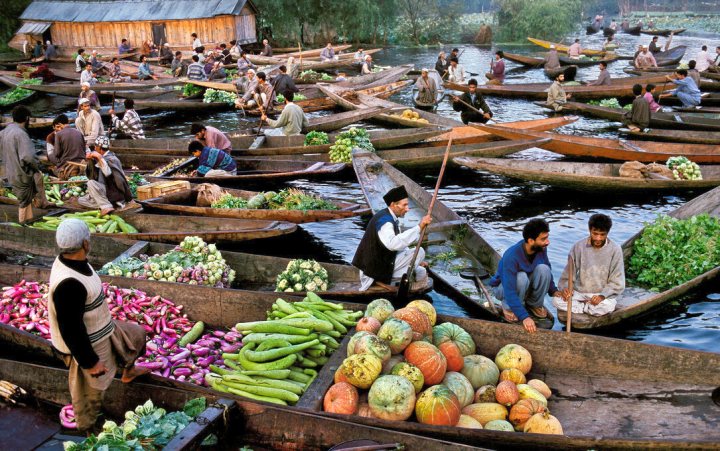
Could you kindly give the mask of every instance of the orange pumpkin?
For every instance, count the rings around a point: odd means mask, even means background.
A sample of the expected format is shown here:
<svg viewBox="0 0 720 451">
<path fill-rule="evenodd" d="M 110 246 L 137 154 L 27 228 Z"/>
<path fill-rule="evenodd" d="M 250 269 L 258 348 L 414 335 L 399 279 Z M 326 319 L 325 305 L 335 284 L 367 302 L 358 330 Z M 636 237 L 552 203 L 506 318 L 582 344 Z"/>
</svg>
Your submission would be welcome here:
<svg viewBox="0 0 720 451">
<path fill-rule="evenodd" d="M 519 392 L 515 383 L 511 381 L 507 380 L 499 383 L 496 388 L 495 392 L 496 394 L 496 400 L 498 403 L 509 407 L 518 402 L 519 398 Z"/>
<path fill-rule="evenodd" d="M 445 357 L 447 361 L 447 371 L 460 372 L 464 365 L 464 357 L 461 352 L 459 347 L 455 343 L 451 341 L 447 341 L 440 344 L 438 348 Z"/>
<path fill-rule="evenodd" d="M 395 311 L 392 315 L 393 317 L 407 322 L 411 327 L 413 331 L 413 340 L 416 341 L 432 335 L 432 325 L 427 315 L 417 308 L 413 307 L 406 307 Z"/>
<path fill-rule="evenodd" d="M 359 396 L 357 389 L 347 382 L 340 382 L 330 387 L 324 398 L 323 407 L 324 405 L 324 411 L 334 413 L 352 415 L 358 410 Z"/>
<path fill-rule="evenodd" d="M 499 379 L 501 381 L 509 380 L 516 384 L 516 385 L 521 384 L 526 384 L 526 378 L 524 374 L 519 369 L 515 368 L 509 368 L 501 371 Z"/>
<path fill-rule="evenodd" d="M 454 426 L 458 423 L 461 413 L 461 408 L 460 403 L 455 395 L 449 388 L 444 385 L 435 385 L 422 392 L 416 401 L 415 411 L 418 422 L 425 424 Z"/>
<path fill-rule="evenodd" d="M 342 366 L 339 366 L 334 375 L 334 383 L 336 384 L 340 382 L 348 382 L 348 380 L 346 376 L 342 373 Z"/>
<path fill-rule="evenodd" d="M 405 350 L 404 354 L 406 361 L 419 368 L 424 377 L 424 381 L 426 385 L 435 385 L 441 383 L 447 370 L 447 362 L 445 357 L 439 349 L 430 343 L 422 341 L 417 341 L 410 344 Z"/>
<path fill-rule="evenodd" d="M 548 409 L 540 402 L 534 399 L 521 399 L 510 409 L 509 418 L 510 423 L 514 426 L 515 430 L 522 432 L 526 423 L 535 413 L 543 413 Z"/>
<path fill-rule="evenodd" d="M 356 331 L 365 331 L 374 334 L 376 334 L 380 327 L 381 327 L 381 323 L 375 318 L 371 317 L 363 317 L 357 322 L 356 327 Z"/>
</svg>

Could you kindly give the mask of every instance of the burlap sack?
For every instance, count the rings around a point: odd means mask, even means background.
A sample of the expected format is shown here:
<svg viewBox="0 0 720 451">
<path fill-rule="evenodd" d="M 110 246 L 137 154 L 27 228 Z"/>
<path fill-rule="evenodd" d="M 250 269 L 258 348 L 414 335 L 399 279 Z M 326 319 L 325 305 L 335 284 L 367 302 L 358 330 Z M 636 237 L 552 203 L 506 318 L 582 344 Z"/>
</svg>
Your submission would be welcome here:
<svg viewBox="0 0 720 451">
<path fill-rule="evenodd" d="M 220 199 L 226 192 L 222 188 L 214 184 L 204 183 L 199 185 L 197 189 L 198 195 L 197 194 L 196 206 L 201 207 L 210 207 L 212 203 Z"/>
<path fill-rule="evenodd" d="M 672 180 L 674 178 L 672 170 L 663 164 L 653 163 L 649 163 L 642 171 L 647 178 L 660 179 L 668 179 Z"/>
<path fill-rule="evenodd" d="M 623 163 L 619 170 L 619 175 L 622 177 L 635 178 L 640 179 L 645 178 L 642 171 L 645 167 L 645 165 L 637 161 L 633 161 L 629 162 Z"/>
</svg>

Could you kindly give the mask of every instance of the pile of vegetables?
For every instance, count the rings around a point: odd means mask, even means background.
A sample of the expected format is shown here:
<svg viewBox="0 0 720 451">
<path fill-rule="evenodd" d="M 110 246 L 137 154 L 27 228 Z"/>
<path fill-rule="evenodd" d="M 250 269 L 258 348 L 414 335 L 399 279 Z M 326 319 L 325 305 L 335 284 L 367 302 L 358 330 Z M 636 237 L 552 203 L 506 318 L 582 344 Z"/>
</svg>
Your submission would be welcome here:
<svg viewBox="0 0 720 451">
<path fill-rule="evenodd" d="M 295 93 L 293 97 L 294 102 L 298 101 L 305 100 L 308 98 L 304 95 L 299 93 Z M 285 98 L 283 94 L 277 94 L 276 97 L 276 103 L 280 103 L 281 104 L 285 102 Z"/>
<path fill-rule="evenodd" d="M 133 173 L 127 178 L 130 189 L 133 197 L 136 198 L 137 196 L 137 187 L 149 184 L 149 182 L 144 178 L 142 174 L 138 173 Z"/>
<path fill-rule="evenodd" d="M 307 194 L 300 190 L 291 188 L 282 190 L 278 192 L 271 191 L 259 193 L 249 199 L 236 197 L 231 194 L 226 194 L 216 201 L 211 204 L 211 208 L 228 209 L 263 209 L 286 210 L 300 210 L 304 211 L 313 210 L 336 210 L 339 208 L 334 204 L 317 196 Z"/>
<path fill-rule="evenodd" d="M 6 187 L 0 186 L 0 196 L 7 197 L 11 199 L 17 200 L 17 196 L 15 196 L 13 192 L 11 187 Z"/>
<path fill-rule="evenodd" d="M 200 237 L 186 237 L 181 243 L 172 250 L 164 254 L 157 254 L 153 256 L 142 254 L 138 257 L 131 257 L 115 262 L 111 262 L 104 265 L 98 273 L 107 275 L 152 280 L 212 286 L 219 288 L 229 288 L 234 280 L 236 271 L 229 267 L 214 244 L 207 245 Z"/>
<path fill-rule="evenodd" d="M 307 70 L 300 73 L 299 78 L 308 81 L 332 81 L 333 79 L 331 76 L 325 73 L 319 73 L 313 70 Z"/>
<path fill-rule="evenodd" d="M 409 109 L 407 109 L 402 112 L 402 114 L 398 116 L 404 119 L 415 121 L 419 123 L 429 123 L 428 120 L 420 117 L 419 113 Z"/>
<path fill-rule="evenodd" d="M 720 220 L 707 214 L 702 214 L 685 220 L 681 220 L 666 216 L 659 216 L 653 224 L 646 224 L 641 236 L 633 245 L 633 254 L 629 261 L 628 273 L 636 284 L 647 287 L 653 291 L 661 291 L 684 283 L 720 265 Z"/>
<path fill-rule="evenodd" d="M 324 398 L 324 410 L 333 413 L 363 416 L 403 422 L 414 415 L 418 423 L 512 432 L 516 431 L 563 435 L 561 423 L 548 412 L 547 400 L 553 393 L 542 380 L 525 378 L 532 368 L 532 355 L 518 344 L 506 344 L 492 359 L 476 353 L 476 345 L 471 335 L 460 326 L 449 322 L 436 325 L 437 315 L 432 305 L 424 300 L 411 301 L 405 308 L 397 310 L 386 299 L 377 299 L 369 304 L 364 317 L 356 325 L 357 332 L 348 342 L 347 357 L 336 371 L 334 381 Z"/>
<path fill-rule="evenodd" d="M 45 182 L 45 192 L 47 200 L 57 206 L 63 206 L 64 202 L 72 197 L 80 197 L 86 194 L 87 185 L 83 183 L 49 184 L 49 177 L 44 176 Z M 67 181 L 71 182 L 76 181 L 76 182 L 87 181 L 87 177 L 83 176 L 73 176 Z"/>
<path fill-rule="evenodd" d="M 36 78 L 34 79 L 25 79 L 20 82 L 18 87 L 16 87 L 10 91 L 0 96 L 0 106 L 5 106 L 24 99 L 30 96 L 34 91 L 26 89 L 21 88 L 20 86 L 25 85 L 38 85 L 42 84 L 42 78 Z"/>
<path fill-rule="evenodd" d="M 621 105 L 617 98 L 607 98 L 609 99 L 596 100 L 592 100 L 588 102 L 588 104 L 610 108 L 623 109 L 627 110 L 631 110 L 632 104 L 625 105 L 624 107 Z"/>
<path fill-rule="evenodd" d="M 304 146 L 309 146 L 329 144 L 329 138 L 326 132 L 318 131 L 312 131 L 308 133 L 307 132 L 304 143 Z"/>
<path fill-rule="evenodd" d="M 160 176 L 165 173 L 186 163 L 190 158 L 178 158 L 171 161 L 171 162 L 157 169 L 150 174 L 150 176 Z"/>
<path fill-rule="evenodd" d="M 58 216 L 45 216 L 38 220 L 29 224 L 29 227 L 43 230 L 56 231 L 61 222 L 66 219 L 79 219 L 85 222 L 88 226 L 91 233 L 102 233 L 106 234 L 121 233 L 138 233 L 138 230 L 119 216 L 113 214 L 100 216 L 100 210 L 93 210 L 84 212 L 72 213 L 68 213 Z"/>
<path fill-rule="evenodd" d="M 203 102 L 208 103 L 222 102 L 227 104 L 234 105 L 237 99 L 237 95 L 236 93 L 219 90 L 208 88 L 205 92 L 203 99 Z"/>
<path fill-rule="evenodd" d="M 357 147 L 366 150 L 374 152 L 375 150 L 370 139 L 369 133 L 363 128 L 352 127 L 350 130 L 340 133 L 336 138 L 336 142 L 330 147 L 329 153 L 330 161 L 334 163 L 340 162 L 347 163 L 352 163 L 352 149 Z"/>
<path fill-rule="evenodd" d="M 223 362 L 231 370 L 226 370 L 213 366 L 205 378 L 208 385 L 218 391 L 231 393 L 252 399 L 284 405 L 296 403 L 317 375 L 317 371 L 327 362 L 330 354 L 339 347 L 342 336 L 347 333 L 348 328 L 353 327 L 362 313 L 343 309 L 342 304 L 326 302 L 313 293 L 308 293 L 302 302 L 290 303 L 278 298 L 265 321 L 238 323 L 234 328 L 243 334 L 243 346 L 238 353 L 223 353 Z"/>
<path fill-rule="evenodd" d="M 136 451 L 161 449 L 206 409 L 206 398 L 197 398 L 187 402 L 181 411 L 167 413 L 165 409 L 157 407 L 149 400 L 134 409 L 125 413 L 124 421 L 119 425 L 113 421 L 106 421 L 103 425 L 103 431 L 97 435 L 91 435 L 80 443 L 69 441 L 63 443 L 65 451 L 125 450 L 131 450 Z"/>
<path fill-rule="evenodd" d="M 323 291 L 327 290 L 329 283 L 329 278 L 327 270 L 314 260 L 295 259 L 289 262 L 285 270 L 277 276 L 276 283 L 276 292 L 306 292 Z"/>
<path fill-rule="evenodd" d="M 687 158 L 683 156 L 676 156 L 668 159 L 666 165 L 673 173 L 673 177 L 677 180 L 702 180 L 702 174 L 699 165 L 691 161 Z"/>
<path fill-rule="evenodd" d="M 186 97 L 191 97 L 201 93 L 205 88 L 202 87 L 191 83 L 187 83 L 183 86 L 182 91 L 182 95 Z"/>
</svg>

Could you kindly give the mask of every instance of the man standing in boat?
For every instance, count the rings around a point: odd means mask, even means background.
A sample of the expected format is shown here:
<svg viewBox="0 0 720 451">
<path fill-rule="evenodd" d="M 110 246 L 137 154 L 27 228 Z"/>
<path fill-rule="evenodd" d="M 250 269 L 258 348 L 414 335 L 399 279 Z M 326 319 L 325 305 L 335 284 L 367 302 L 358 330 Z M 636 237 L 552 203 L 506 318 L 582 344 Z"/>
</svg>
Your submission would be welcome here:
<svg viewBox="0 0 720 451">
<path fill-rule="evenodd" d="M 408 272 L 408 268 L 415 250 L 408 247 L 419 238 L 421 228 L 429 225 L 433 218 L 429 215 L 424 216 L 417 225 L 400 233 L 399 221 L 409 210 L 408 194 L 404 186 L 399 186 L 387 192 L 383 198 L 388 207 L 376 213 L 370 221 L 353 259 L 352 264 L 360 270 L 361 291 L 367 290 L 375 283 L 381 286 L 385 286 L 398 283 L 404 274 Z M 421 247 L 415 262 L 415 281 L 419 284 L 425 284 L 427 277 L 424 262 L 425 252 Z"/>
<path fill-rule="evenodd" d="M 69 387 L 78 430 L 82 432 L 91 432 L 100 414 L 103 395 L 111 383 L 118 369 L 123 368 L 121 382 L 127 383 L 150 371 L 134 365 L 135 360 L 145 352 L 145 331 L 140 325 L 113 320 L 104 294 L 101 279 L 87 261 L 90 245 L 90 231 L 83 221 L 76 219 L 68 219 L 59 224 L 56 234 L 56 242 L 60 252 L 52 267 L 49 284 L 48 315 L 52 345 L 63 354 L 64 363 L 69 366 Z"/>
<path fill-rule="evenodd" d="M 453 110 L 461 112 L 461 119 L 464 124 L 471 122 L 480 122 L 485 123 L 492 118 L 493 114 L 481 94 L 477 93 L 477 81 L 471 78 L 468 83 L 468 92 L 464 93 L 460 97 L 452 96 L 453 106 Z"/>
<path fill-rule="evenodd" d="M 438 87 L 434 79 L 430 78 L 428 69 L 424 68 L 421 71 L 421 75 L 416 82 L 415 86 L 418 90 L 417 101 L 427 105 L 434 105 L 436 100 L 437 91 Z"/>
<path fill-rule="evenodd" d="M 625 290 L 625 275 L 622 249 L 619 244 L 609 239 L 608 234 L 612 226 L 612 221 L 609 216 L 602 214 L 593 214 L 588 221 L 590 235 L 574 244 L 567 259 L 572 262 L 573 292 L 569 291 L 569 266 L 565 267 L 559 282 L 560 292 L 552 300 L 558 311 L 567 311 L 567 301 L 572 295 L 572 312 L 599 316 L 611 313 L 615 308 L 617 303 L 615 298 Z"/>
<path fill-rule="evenodd" d="M 523 239 L 508 249 L 503 255 L 495 275 L 489 280 L 488 285 L 494 288 L 494 296 L 502 302 L 502 312 L 505 320 L 511 323 L 522 323 L 523 327 L 530 333 L 536 332 L 537 328 L 535 321 L 530 314 L 540 319 L 547 318 L 549 313 L 544 306 L 544 298 L 546 294 L 559 296 L 559 292 L 554 283 L 549 260 L 546 249 L 550 243 L 549 238 L 549 226 L 544 219 L 532 219 L 523 227 Z"/>
</svg>

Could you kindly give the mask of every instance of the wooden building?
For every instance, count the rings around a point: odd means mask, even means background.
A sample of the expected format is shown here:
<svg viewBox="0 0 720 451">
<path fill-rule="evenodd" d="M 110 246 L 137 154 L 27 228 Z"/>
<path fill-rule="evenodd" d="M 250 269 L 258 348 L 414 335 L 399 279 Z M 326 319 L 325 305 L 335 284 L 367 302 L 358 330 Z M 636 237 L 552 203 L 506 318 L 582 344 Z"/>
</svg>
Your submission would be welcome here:
<svg viewBox="0 0 720 451">
<path fill-rule="evenodd" d="M 143 41 L 149 39 L 159 46 L 168 42 L 173 49 L 189 50 L 192 42 L 191 33 L 196 33 L 204 45 L 225 42 L 235 39 L 241 44 L 256 43 L 256 9 L 251 0 L 85 0 L 38 0 L 32 2 L 20 16 L 22 25 L 10 42 L 11 47 L 22 50 L 23 41 L 50 40 L 65 54 L 71 54 L 81 47 L 88 49 L 98 49 L 108 52 L 116 52 L 120 42 L 124 37 L 135 47 L 140 47 Z"/>
</svg>

